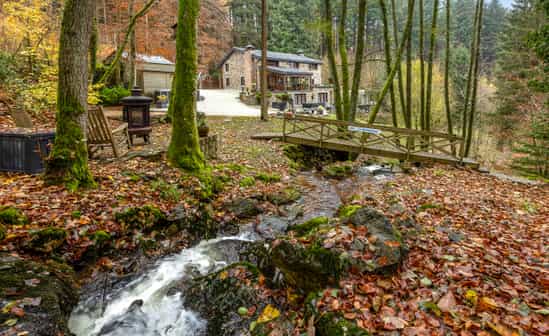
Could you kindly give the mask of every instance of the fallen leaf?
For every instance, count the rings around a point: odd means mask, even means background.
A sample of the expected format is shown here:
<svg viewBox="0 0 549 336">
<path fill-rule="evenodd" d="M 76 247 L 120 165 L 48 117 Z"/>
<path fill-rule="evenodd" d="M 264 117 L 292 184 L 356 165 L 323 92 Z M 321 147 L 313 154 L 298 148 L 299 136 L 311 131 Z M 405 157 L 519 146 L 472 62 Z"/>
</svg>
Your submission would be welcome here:
<svg viewBox="0 0 549 336">
<path fill-rule="evenodd" d="M 271 305 L 270 304 L 265 307 L 265 308 L 257 320 L 257 323 L 264 323 L 269 322 L 279 317 L 280 315 L 280 311 Z"/>
<path fill-rule="evenodd" d="M 443 312 L 448 313 L 454 310 L 456 305 L 456 301 L 452 291 L 448 291 L 439 301 L 437 305 L 439 309 Z"/>
<path fill-rule="evenodd" d="M 408 325 L 408 323 L 404 320 L 398 317 L 394 316 L 386 316 L 382 319 L 384 323 L 384 329 L 389 330 L 393 330 L 402 329 Z"/>
</svg>

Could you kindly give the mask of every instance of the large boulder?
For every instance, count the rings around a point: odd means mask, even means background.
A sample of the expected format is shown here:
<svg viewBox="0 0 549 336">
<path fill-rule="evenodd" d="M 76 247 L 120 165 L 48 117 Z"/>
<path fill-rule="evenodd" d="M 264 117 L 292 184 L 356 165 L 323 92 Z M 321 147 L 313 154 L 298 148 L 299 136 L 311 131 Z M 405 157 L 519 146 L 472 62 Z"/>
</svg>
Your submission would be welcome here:
<svg viewBox="0 0 549 336">
<path fill-rule="evenodd" d="M 0 335 L 30 335 L 37 336 L 70 335 L 67 324 L 68 317 L 78 300 L 78 296 L 73 275 L 72 269 L 68 266 L 50 261 L 46 263 L 40 263 L 7 255 L 0 254 L 0 308 Z"/>
<path fill-rule="evenodd" d="M 235 200 L 225 205 L 237 218 L 244 219 L 251 218 L 256 216 L 263 212 L 259 205 L 259 203 L 257 200 L 245 198 L 240 198 Z"/>
<path fill-rule="evenodd" d="M 316 291 L 329 285 L 337 284 L 338 279 L 351 269 L 355 272 L 362 273 L 386 273 L 395 271 L 408 250 L 402 241 L 399 231 L 393 228 L 389 220 L 382 214 L 372 208 L 360 208 L 354 210 L 352 214 L 341 222 L 342 225 L 336 226 L 325 218 L 316 219 L 293 228 L 297 238 L 281 237 L 273 243 L 271 255 L 274 266 L 280 270 L 287 284 L 298 289 L 304 293 Z"/>
</svg>

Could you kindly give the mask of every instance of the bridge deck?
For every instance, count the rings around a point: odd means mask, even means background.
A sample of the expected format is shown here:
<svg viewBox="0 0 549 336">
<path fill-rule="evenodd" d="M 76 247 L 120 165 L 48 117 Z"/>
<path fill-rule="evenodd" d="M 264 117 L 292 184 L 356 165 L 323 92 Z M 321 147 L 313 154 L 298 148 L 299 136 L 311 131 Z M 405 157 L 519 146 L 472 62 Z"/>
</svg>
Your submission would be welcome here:
<svg viewBox="0 0 549 336">
<path fill-rule="evenodd" d="M 460 157 L 453 152 L 463 144 L 463 139 L 456 136 L 442 133 L 421 131 L 402 128 L 397 128 L 381 125 L 354 123 L 304 116 L 290 116 L 284 118 L 284 125 L 283 132 L 277 133 L 264 133 L 253 135 L 253 139 L 269 140 L 273 139 L 292 144 L 312 146 L 320 148 L 379 156 L 414 162 L 435 162 L 447 164 L 462 164 L 478 168 L 480 164 L 470 159 Z M 406 144 L 415 144 L 409 149 Z"/>
</svg>

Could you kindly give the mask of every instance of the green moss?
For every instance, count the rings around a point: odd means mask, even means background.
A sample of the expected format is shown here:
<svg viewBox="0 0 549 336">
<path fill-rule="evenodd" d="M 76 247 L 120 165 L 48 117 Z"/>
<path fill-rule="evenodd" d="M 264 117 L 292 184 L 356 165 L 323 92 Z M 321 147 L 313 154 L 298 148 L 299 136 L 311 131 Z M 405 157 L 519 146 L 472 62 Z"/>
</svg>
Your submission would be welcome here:
<svg viewBox="0 0 549 336">
<path fill-rule="evenodd" d="M 142 207 L 130 208 L 124 211 L 115 214 L 115 218 L 118 223 L 121 224 L 124 231 L 131 229 L 137 229 L 145 231 L 150 231 L 159 225 L 165 224 L 166 216 L 161 210 L 151 205 L 146 205 Z"/>
<path fill-rule="evenodd" d="M 7 230 L 5 226 L 1 224 L 0 225 L 0 241 L 4 240 L 7 234 Z"/>
<path fill-rule="evenodd" d="M 204 201 L 211 200 L 217 195 L 223 191 L 225 187 L 225 179 L 221 176 L 217 176 L 212 174 L 210 169 L 206 169 L 196 175 L 200 183 L 200 187 L 198 190 L 198 196 L 200 200 Z"/>
<path fill-rule="evenodd" d="M 339 164 L 334 164 L 326 167 L 322 170 L 322 174 L 326 177 L 329 178 L 338 179 L 342 179 L 352 174 L 354 169 L 352 165 L 347 163 L 337 163 Z"/>
<path fill-rule="evenodd" d="M 348 218 L 355 214 L 357 210 L 361 209 L 362 207 L 363 206 L 355 205 L 346 205 L 348 206 L 344 206 L 339 210 L 338 214 L 340 218 Z"/>
<path fill-rule="evenodd" d="M 246 187 L 250 187 L 255 185 L 256 181 L 254 177 L 244 177 L 240 182 L 240 186 L 246 188 Z"/>
<path fill-rule="evenodd" d="M 71 216 L 73 219 L 77 219 L 81 218 L 82 214 L 81 211 L 77 210 L 75 212 L 74 210 L 71 214 Z"/>
<path fill-rule="evenodd" d="M 321 316 L 316 325 L 316 334 L 320 336 L 369 336 L 370 334 L 365 330 L 360 328 L 355 324 L 334 313 L 327 313 Z"/>
<path fill-rule="evenodd" d="M 267 195 L 267 200 L 276 205 L 283 205 L 291 203 L 297 201 L 301 196 L 301 192 L 295 188 L 291 187 L 288 187 L 277 193 Z"/>
<path fill-rule="evenodd" d="M 199 172 L 205 169 L 205 158 L 200 149 L 196 118 L 196 95 L 197 83 L 196 79 L 197 67 L 197 23 L 199 11 L 199 0 L 185 0 L 180 3 L 178 14 L 178 23 L 176 34 L 176 74 L 173 85 L 174 91 L 178 93 L 173 96 L 171 104 L 173 108 L 172 113 L 172 135 L 167 157 L 172 165 L 191 172 Z"/>
<path fill-rule="evenodd" d="M 110 242 L 111 238 L 112 238 L 110 234 L 108 232 L 100 230 L 95 232 L 91 235 L 91 239 L 95 242 L 95 244 L 99 246 L 103 246 L 109 242 Z"/>
<path fill-rule="evenodd" d="M 64 244 L 67 237 L 67 231 L 61 228 L 51 227 L 45 229 L 31 233 L 31 239 L 28 246 L 30 250 L 35 252 L 50 253 L 54 252 L 58 249 Z"/>
<path fill-rule="evenodd" d="M 428 203 L 426 203 L 418 207 L 418 212 L 424 212 L 431 209 L 439 209 L 442 207 L 438 204 Z"/>
<path fill-rule="evenodd" d="M 17 209 L 13 207 L 0 207 L 0 223 L 7 225 L 24 225 L 29 223 L 28 219 L 22 212 Z"/>
<path fill-rule="evenodd" d="M 262 181 L 266 183 L 273 183 L 280 182 L 281 178 L 281 176 L 275 173 L 268 173 L 262 172 L 264 173 L 260 173 L 255 176 L 256 179 Z"/>
<path fill-rule="evenodd" d="M 296 225 L 291 229 L 299 236 L 303 236 L 307 235 L 314 230 L 318 228 L 318 227 L 329 223 L 329 218 L 325 217 L 318 217 L 310 220 L 304 223 L 297 225 Z"/>
</svg>

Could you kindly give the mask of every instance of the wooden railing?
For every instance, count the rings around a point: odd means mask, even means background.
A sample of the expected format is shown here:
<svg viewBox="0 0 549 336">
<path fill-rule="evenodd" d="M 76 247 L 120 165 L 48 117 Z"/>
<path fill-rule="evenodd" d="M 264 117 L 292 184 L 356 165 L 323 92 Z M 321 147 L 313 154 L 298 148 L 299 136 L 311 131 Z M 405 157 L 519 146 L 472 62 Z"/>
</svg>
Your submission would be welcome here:
<svg viewBox="0 0 549 336">
<path fill-rule="evenodd" d="M 416 130 L 404 128 L 397 128 L 384 125 L 353 122 L 347 122 L 323 118 L 293 115 L 284 115 L 283 130 L 283 141 L 288 142 L 300 142 L 322 148 L 338 149 L 348 151 L 378 153 L 385 153 L 392 152 L 393 156 L 405 159 L 422 155 L 434 154 L 455 161 L 462 161 L 459 148 L 463 145 L 463 138 L 456 136 L 438 132 Z"/>
</svg>

